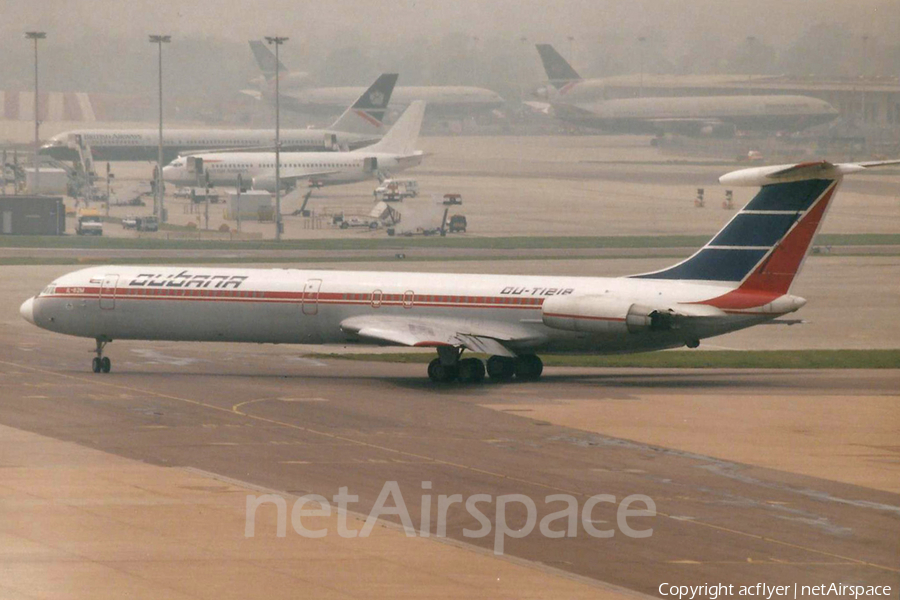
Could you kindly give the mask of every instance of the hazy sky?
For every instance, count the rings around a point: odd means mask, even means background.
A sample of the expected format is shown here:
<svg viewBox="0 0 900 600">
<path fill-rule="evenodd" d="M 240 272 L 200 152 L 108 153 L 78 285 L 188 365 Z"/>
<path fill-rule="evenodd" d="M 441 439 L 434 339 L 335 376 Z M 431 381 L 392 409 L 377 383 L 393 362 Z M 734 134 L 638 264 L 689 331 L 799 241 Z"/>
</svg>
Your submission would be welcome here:
<svg viewBox="0 0 900 600">
<path fill-rule="evenodd" d="M 85 35 L 144 36 L 149 32 L 195 34 L 244 40 L 275 33 L 298 38 L 328 36 L 354 31 L 366 31 L 369 38 L 437 36 L 454 30 L 482 36 L 565 38 L 570 35 L 588 38 L 607 32 L 640 34 L 654 29 L 687 35 L 707 29 L 726 35 L 755 36 L 774 42 L 795 36 L 805 24 L 817 21 L 844 23 L 849 30 L 874 36 L 896 37 L 900 27 L 900 0 L 500 0 L 486 1 L 464 0 L 266 0 L 5 0 L 0 30 L 7 36 L 32 28 L 44 29 L 61 39 L 75 39 Z"/>
<path fill-rule="evenodd" d="M 23 37 L 24 30 L 46 30 L 49 39 L 41 43 L 43 89 L 149 93 L 154 87 L 156 53 L 147 40 L 147 33 L 172 34 L 173 42 L 166 52 L 167 76 L 172 92 L 223 97 L 245 86 L 259 74 L 245 42 L 268 35 L 290 36 L 281 53 L 288 68 L 313 72 L 322 83 L 361 85 L 382 71 L 398 70 L 404 83 L 478 84 L 508 94 L 544 78 L 533 43 L 552 42 L 586 78 L 638 71 L 637 37 L 646 37 L 644 67 L 646 73 L 743 72 L 856 76 L 865 63 L 869 74 L 900 76 L 900 0 L 493 0 L 267 0 L 0 0 L 3 17 L 0 21 L 0 89 L 31 89 L 31 46 Z M 863 35 L 869 36 L 867 55 L 863 55 Z M 741 49 L 750 35 L 755 41 Z"/>
</svg>

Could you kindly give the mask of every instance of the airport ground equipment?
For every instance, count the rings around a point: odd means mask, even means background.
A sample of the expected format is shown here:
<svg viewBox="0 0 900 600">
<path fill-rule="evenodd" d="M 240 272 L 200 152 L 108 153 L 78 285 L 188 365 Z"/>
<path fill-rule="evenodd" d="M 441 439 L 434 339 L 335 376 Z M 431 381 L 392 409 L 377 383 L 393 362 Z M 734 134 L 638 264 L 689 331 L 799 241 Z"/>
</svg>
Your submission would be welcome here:
<svg viewBox="0 0 900 600">
<path fill-rule="evenodd" d="M 419 192 L 418 181 L 410 179 L 386 179 L 373 191 L 376 201 L 393 202 L 401 201 L 406 198 L 412 198 L 417 196 Z"/>
<path fill-rule="evenodd" d="M 155 232 L 159 230 L 159 224 L 156 216 L 143 216 L 135 218 L 135 230 L 143 232 Z"/>
<path fill-rule="evenodd" d="M 103 224 L 100 212 L 95 209 L 86 208 L 79 210 L 77 216 L 76 235 L 84 235 L 103 236 Z"/>
<path fill-rule="evenodd" d="M 448 224 L 448 231 L 451 233 L 466 232 L 467 226 L 467 220 L 465 216 L 456 214 L 450 217 Z"/>
</svg>

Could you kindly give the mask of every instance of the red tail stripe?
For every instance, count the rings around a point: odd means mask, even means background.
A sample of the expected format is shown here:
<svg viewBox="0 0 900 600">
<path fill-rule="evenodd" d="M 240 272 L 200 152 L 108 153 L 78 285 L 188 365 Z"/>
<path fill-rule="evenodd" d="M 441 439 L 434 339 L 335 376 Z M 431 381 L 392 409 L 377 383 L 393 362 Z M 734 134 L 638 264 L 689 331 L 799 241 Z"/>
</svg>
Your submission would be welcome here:
<svg viewBox="0 0 900 600">
<path fill-rule="evenodd" d="M 797 224 L 773 250 L 769 255 L 744 281 L 738 288 L 720 296 L 699 303 L 723 309 L 747 309 L 767 304 L 780 296 L 788 293 L 790 286 L 800 267 L 837 186 L 833 184 L 828 190 L 801 219 Z"/>
</svg>

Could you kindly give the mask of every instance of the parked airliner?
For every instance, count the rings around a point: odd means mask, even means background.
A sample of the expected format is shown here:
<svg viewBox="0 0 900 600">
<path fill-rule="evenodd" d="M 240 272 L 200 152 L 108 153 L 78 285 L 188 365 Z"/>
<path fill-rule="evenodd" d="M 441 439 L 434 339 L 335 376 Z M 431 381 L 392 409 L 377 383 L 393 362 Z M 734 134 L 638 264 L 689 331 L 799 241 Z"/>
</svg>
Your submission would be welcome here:
<svg viewBox="0 0 900 600">
<path fill-rule="evenodd" d="M 285 129 L 280 132 L 282 148 L 297 151 L 321 152 L 365 147 L 378 141 L 387 130 L 383 120 L 398 74 L 382 74 L 369 88 L 364 91 L 328 129 Z M 84 129 L 64 132 L 52 137 L 40 150 L 41 154 L 50 156 L 58 160 L 79 161 L 79 143 L 90 153 L 93 160 L 108 161 L 156 161 L 158 153 L 159 134 L 157 129 Z M 222 129 L 165 129 L 163 137 L 163 156 L 166 163 L 185 153 L 225 149 L 257 149 L 274 148 L 274 130 Z"/>
<path fill-rule="evenodd" d="M 471 275 L 271 269 L 108 265 L 86 268 L 57 278 L 19 308 L 23 318 L 46 330 L 96 340 L 93 372 L 110 372 L 110 359 L 102 353 L 111 340 L 220 341 L 258 343 L 362 343 L 436 348 L 437 356 L 428 366 L 428 377 L 437 382 L 478 382 L 487 374 L 495 380 L 538 379 L 543 368 L 539 353 L 622 353 L 699 346 L 700 340 L 768 322 L 801 308 L 807 300 L 789 293 L 843 176 L 875 166 L 900 163 L 896 161 L 836 165 L 824 161 L 740 170 L 721 177 L 723 184 L 762 186 L 754 198 L 698 252 L 673 266 L 649 273 L 615 278 L 505 275 Z M 486 364 L 464 352 L 489 354 Z"/>
<path fill-rule="evenodd" d="M 274 104 L 275 92 L 275 77 L 277 72 L 279 80 L 281 108 L 306 114 L 332 114 L 361 93 L 362 87 L 317 87 L 312 85 L 307 73 L 293 72 L 276 60 L 274 55 L 263 43 L 251 41 L 250 45 L 263 76 L 258 90 L 241 90 L 245 94 Z M 506 101 L 496 92 L 481 87 L 444 85 L 440 86 L 398 86 L 394 94 L 394 105 L 403 109 L 417 99 L 427 102 L 429 117 L 448 118 L 462 118 L 491 113 L 503 107 Z"/>
<path fill-rule="evenodd" d="M 644 134 L 656 134 L 675 133 L 692 136 L 730 136 L 739 131 L 797 131 L 834 120 L 840 113 L 826 101 L 806 96 L 788 95 L 651 97 L 604 100 L 602 96 L 604 80 L 583 80 L 571 66 L 551 45 L 538 43 L 537 47 L 550 83 L 547 99 L 555 116 L 560 119 L 577 125 L 613 132 Z"/>
<path fill-rule="evenodd" d="M 292 189 L 303 181 L 316 186 L 345 184 L 373 178 L 380 172 L 398 172 L 420 164 L 424 153 L 415 149 L 425 109 L 424 102 L 414 102 L 403 114 L 379 142 L 365 148 L 347 152 L 309 153 L 280 152 L 280 179 L 283 189 Z M 215 186 L 234 186 L 251 184 L 253 189 L 276 191 L 275 152 L 220 152 L 193 155 L 179 158 L 163 168 L 164 181 L 178 185 L 194 185 L 206 181 Z"/>
</svg>

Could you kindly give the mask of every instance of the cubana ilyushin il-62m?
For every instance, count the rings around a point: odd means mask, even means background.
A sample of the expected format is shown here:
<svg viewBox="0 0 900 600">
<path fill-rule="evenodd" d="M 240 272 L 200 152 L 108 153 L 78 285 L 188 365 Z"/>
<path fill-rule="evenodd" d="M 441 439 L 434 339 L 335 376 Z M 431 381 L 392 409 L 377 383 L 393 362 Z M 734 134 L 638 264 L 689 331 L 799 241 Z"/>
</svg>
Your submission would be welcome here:
<svg viewBox="0 0 900 600">
<path fill-rule="evenodd" d="M 428 377 L 437 382 L 478 382 L 488 375 L 495 380 L 538 379 L 543 369 L 538 354 L 638 352 L 699 345 L 700 340 L 768 322 L 800 309 L 807 301 L 789 292 L 844 175 L 899 161 L 834 164 L 824 161 L 740 170 L 719 179 L 727 185 L 762 186 L 753 199 L 699 251 L 675 265 L 653 272 L 617 278 L 326 271 L 295 269 L 222 269 L 201 267 L 101 266 L 88 268 L 59 277 L 21 305 L 21 316 L 43 329 L 96 340 L 95 372 L 109 372 L 111 360 L 102 353 L 111 340 L 152 340 L 322 344 L 327 343 L 357 343 L 436 348 L 437 356 L 428 366 Z M 464 353 L 488 354 L 487 363 Z"/>
</svg>

